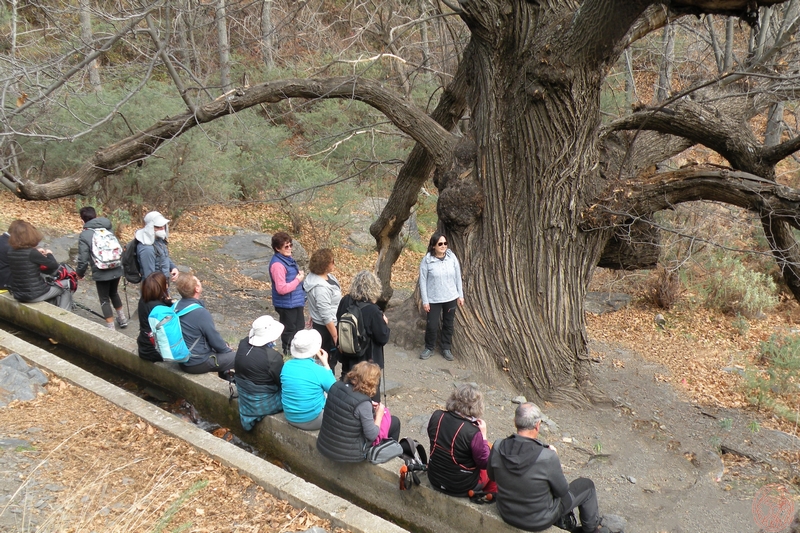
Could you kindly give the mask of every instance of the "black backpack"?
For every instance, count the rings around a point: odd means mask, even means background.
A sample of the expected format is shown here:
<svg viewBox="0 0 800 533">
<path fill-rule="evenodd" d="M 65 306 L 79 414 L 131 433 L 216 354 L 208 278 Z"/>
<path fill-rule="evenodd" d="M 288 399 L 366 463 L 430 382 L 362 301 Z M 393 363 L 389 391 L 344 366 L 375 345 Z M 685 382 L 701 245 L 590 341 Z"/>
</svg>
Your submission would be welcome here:
<svg viewBox="0 0 800 533">
<path fill-rule="evenodd" d="M 348 357 L 359 356 L 363 355 L 367 348 L 368 342 L 366 335 L 361 311 L 364 303 L 354 301 L 340 318 L 337 325 L 338 337 L 338 351 Z"/>
<path fill-rule="evenodd" d="M 121 256 L 121 264 L 123 268 L 124 276 L 128 283 L 136 284 L 140 283 L 142 279 L 141 271 L 137 256 L 138 241 L 135 238 L 125 245 Z"/>
<path fill-rule="evenodd" d="M 420 481 L 417 472 L 426 472 L 428 468 L 428 459 L 424 447 L 412 438 L 407 437 L 400 439 L 399 443 L 403 451 L 402 457 L 404 461 L 404 465 L 400 468 L 400 481 L 399 486 L 400 490 L 409 490 L 415 485 L 420 485 Z"/>
</svg>

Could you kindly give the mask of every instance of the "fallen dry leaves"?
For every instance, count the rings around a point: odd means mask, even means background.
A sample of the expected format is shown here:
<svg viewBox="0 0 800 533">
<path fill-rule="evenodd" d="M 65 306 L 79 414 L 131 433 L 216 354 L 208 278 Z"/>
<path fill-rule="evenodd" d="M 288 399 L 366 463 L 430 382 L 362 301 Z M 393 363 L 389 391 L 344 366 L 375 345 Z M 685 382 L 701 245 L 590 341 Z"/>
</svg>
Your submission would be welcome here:
<svg viewBox="0 0 800 533">
<path fill-rule="evenodd" d="M 224 466 L 180 440 L 170 437 L 132 414 L 83 389 L 51 376 L 48 392 L 29 402 L 15 402 L 0 411 L 0 426 L 5 437 L 22 439 L 31 442 L 31 449 L 23 451 L 32 465 L 40 464 L 36 477 L 39 485 L 59 485 L 64 489 L 46 494 L 57 494 L 55 509 L 30 507 L 27 512 L 38 514 L 40 523 L 46 523 L 51 531 L 171 531 L 175 530 L 223 532 L 234 531 L 261 532 L 286 531 L 303 531 L 313 526 L 329 529 L 330 523 L 270 495 L 237 470 Z"/>
</svg>

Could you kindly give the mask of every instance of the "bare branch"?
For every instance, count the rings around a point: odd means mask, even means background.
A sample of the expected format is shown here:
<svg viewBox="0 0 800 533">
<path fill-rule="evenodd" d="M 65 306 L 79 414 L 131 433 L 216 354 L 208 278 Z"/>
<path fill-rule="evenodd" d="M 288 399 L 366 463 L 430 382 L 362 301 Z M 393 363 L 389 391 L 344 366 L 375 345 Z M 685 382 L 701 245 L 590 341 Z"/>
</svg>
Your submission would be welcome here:
<svg viewBox="0 0 800 533">
<path fill-rule="evenodd" d="M 613 189 L 609 196 L 589 208 L 584 214 L 585 229 L 596 229 L 622 223 L 633 218 L 646 217 L 658 211 L 669 209 L 680 203 L 695 201 L 712 201 L 730 204 L 749 210 L 763 217 L 767 216 L 774 220 L 785 221 L 793 227 L 800 229 L 800 190 L 793 189 L 749 173 L 714 167 L 692 166 L 672 172 L 660 173 L 650 178 Z"/>
<path fill-rule="evenodd" d="M 413 138 L 425 148 L 437 165 L 443 165 L 450 161 L 450 150 L 458 139 L 419 109 L 410 104 L 397 94 L 372 81 L 349 77 L 321 79 L 298 79 L 264 83 L 253 87 L 236 89 L 199 108 L 197 113 L 188 112 L 164 119 L 142 132 L 132 135 L 113 145 L 99 150 L 72 175 L 46 184 L 19 181 L 15 194 L 26 199 L 47 199 L 74 194 L 85 193 L 92 184 L 102 177 L 118 172 L 130 164 L 143 160 L 154 153 L 162 144 L 179 136 L 195 126 L 265 103 L 276 103 L 289 98 L 324 99 L 335 98 L 361 101 L 381 111 L 400 129 Z"/>
</svg>

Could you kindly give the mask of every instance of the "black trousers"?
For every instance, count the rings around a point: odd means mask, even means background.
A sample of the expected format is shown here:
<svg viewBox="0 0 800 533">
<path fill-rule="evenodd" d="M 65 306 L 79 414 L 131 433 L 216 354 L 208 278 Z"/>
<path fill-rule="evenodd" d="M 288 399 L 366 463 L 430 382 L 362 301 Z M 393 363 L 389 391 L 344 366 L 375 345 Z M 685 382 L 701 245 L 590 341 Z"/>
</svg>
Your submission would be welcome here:
<svg viewBox="0 0 800 533">
<path fill-rule="evenodd" d="M 108 281 L 95 281 L 97 291 L 103 316 L 107 319 L 113 317 L 113 310 L 122 308 L 122 303 L 118 291 L 118 287 L 120 278 L 116 278 Z"/>
<path fill-rule="evenodd" d="M 322 325 L 312 322 L 312 328 L 320 333 L 322 340 L 322 349 L 326 351 L 329 356 L 328 360 L 329 366 L 335 377 L 335 370 L 337 363 L 338 365 L 339 357 L 338 351 L 333 341 L 333 337 L 325 325 Z"/>
<path fill-rule="evenodd" d="M 304 307 L 288 308 L 279 308 L 275 308 L 279 315 L 279 322 L 284 325 L 284 330 L 281 336 L 282 350 L 285 355 L 290 353 L 291 342 L 296 332 L 305 328 Z"/>
<path fill-rule="evenodd" d="M 569 484 L 569 492 L 572 497 L 572 505 L 568 508 L 564 508 L 562 514 L 565 514 L 577 507 L 579 511 L 581 527 L 584 533 L 593 533 L 596 529 L 600 522 L 599 511 L 595 487 L 594 483 L 589 478 L 577 478 Z"/>
<path fill-rule="evenodd" d="M 440 322 L 441 319 L 441 331 L 440 342 L 442 350 L 450 350 L 453 335 L 455 315 L 457 307 L 457 299 L 449 302 L 430 304 L 430 310 L 427 314 L 427 319 L 425 337 L 425 349 L 435 350 L 436 340 Z"/>
</svg>

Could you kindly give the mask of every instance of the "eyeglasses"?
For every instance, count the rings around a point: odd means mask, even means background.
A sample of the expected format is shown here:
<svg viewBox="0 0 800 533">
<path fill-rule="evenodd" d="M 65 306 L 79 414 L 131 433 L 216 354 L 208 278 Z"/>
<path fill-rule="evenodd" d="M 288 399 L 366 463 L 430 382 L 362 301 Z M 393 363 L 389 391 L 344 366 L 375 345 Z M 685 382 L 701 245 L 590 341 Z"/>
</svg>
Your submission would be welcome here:
<svg viewBox="0 0 800 533">
<path fill-rule="evenodd" d="M 438 246 L 447 246 L 448 244 L 447 240 L 442 242 L 438 242 L 437 245 Z"/>
<path fill-rule="evenodd" d="M 286 243 L 283 247 L 284 249 L 288 248 L 292 248 L 293 246 L 294 245 L 290 242 L 291 243 Z"/>
</svg>

